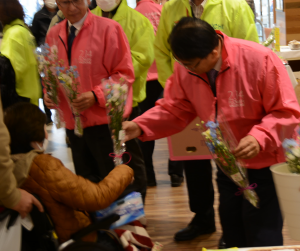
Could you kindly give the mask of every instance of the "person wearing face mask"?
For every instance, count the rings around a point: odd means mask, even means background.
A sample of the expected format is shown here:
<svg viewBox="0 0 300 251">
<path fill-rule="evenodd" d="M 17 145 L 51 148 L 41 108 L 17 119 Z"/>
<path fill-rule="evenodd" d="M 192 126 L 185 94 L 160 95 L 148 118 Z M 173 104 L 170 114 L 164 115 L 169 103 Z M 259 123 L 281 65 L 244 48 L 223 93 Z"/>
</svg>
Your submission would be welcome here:
<svg viewBox="0 0 300 251">
<path fill-rule="evenodd" d="M 81 138 L 74 134 L 74 116 L 62 89 L 59 90 L 59 94 L 60 102 L 59 107 L 63 114 L 63 119 L 66 125 L 66 134 L 69 139 L 76 173 L 96 183 L 105 178 L 114 167 L 114 162 L 110 154 L 114 152 L 112 139 L 108 124 L 108 120 L 106 110 L 106 103 L 101 82 L 102 79 L 111 78 L 118 81 L 123 77 L 127 82 L 129 91 L 124 114 L 124 118 L 130 117 L 132 109 L 132 84 L 134 81 L 134 74 L 129 44 L 125 34 L 121 26 L 115 21 L 92 14 L 88 8 L 90 0 L 75 0 L 71 1 L 63 0 L 56 0 L 57 4 L 59 8 L 63 13 L 66 19 L 51 28 L 47 35 L 46 40 L 50 47 L 55 44 L 58 48 L 58 60 L 63 60 L 64 66 L 76 65 L 79 76 L 79 87 L 80 93 L 72 103 L 73 110 L 77 110 L 80 114 L 83 127 L 83 134 Z M 135 181 L 123 193 L 124 196 L 133 191 L 140 192 L 145 200 L 146 192 L 146 177 L 144 164 L 138 143 L 134 140 L 127 144 L 127 150 L 131 155 L 130 165 L 135 173 Z M 51 109 L 55 107 L 44 91 L 45 99 L 45 104 Z M 124 162 L 129 162 L 129 157 L 124 155 Z M 141 54 L 141 61 L 144 56 Z"/>
<path fill-rule="evenodd" d="M 146 96 L 146 89 L 147 73 L 154 60 L 154 50 L 153 46 L 154 40 L 154 32 L 153 27 L 149 20 L 140 13 L 128 6 L 126 0 L 96 0 L 98 6 L 94 10 L 90 11 L 97 16 L 109 18 L 119 23 L 123 29 L 127 37 L 130 47 L 132 61 L 133 63 L 135 79 L 132 86 L 133 90 L 133 97 L 132 112 L 129 118 L 131 120 L 140 115 L 139 103 L 145 100 Z M 137 165 L 139 166 L 138 170 L 143 170 L 143 173 L 139 172 L 139 184 L 136 188 L 143 191 L 142 195 L 145 194 L 147 184 L 146 179 L 146 171 L 143 156 L 137 139 L 133 139 L 129 142 L 127 142 L 127 149 L 135 158 Z M 137 176 L 138 172 L 134 169 Z"/>
<path fill-rule="evenodd" d="M 154 36 L 153 27 L 147 18 L 135 10 L 129 7 L 126 0 L 96 0 L 98 6 L 92 11 L 93 14 L 115 20 L 121 25 L 127 37 L 129 42 L 135 77 L 135 80 L 133 84 L 133 111 L 131 115 L 131 119 L 139 115 L 139 111 L 138 104 L 146 98 L 146 85 L 147 73 L 154 60 L 154 47 L 153 49 Z"/>
<path fill-rule="evenodd" d="M 57 13 L 58 9 L 55 0 L 44 0 L 44 7 L 39 11 L 35 14 L 32 24 L 31 28 L 30 26 L 31 31 L 35 38 L 38 46 L 40 46 L 45 43 L 45 40 L 46 36 L 50 23 L 52 19 Z M 52 124 L 52 120 L 51 118 L 52 114 L 50 110 L 50 109 L 47 108 L 45 104 L 44 105 L 44 109 L 47 116 L 47 125 Z"/>
<path fill-rule="evenodd" d="M 205 21 L 189 17 L 183 17 L 173 29 L 168 40 L 176 62 L 174 66 L 174 74 L 167 80 L 164 98 L 158 101 L 156 106 L 131 122 L 123 122 L 123 129 L 127 131 L 125 141 L 137 137 L 144 141 L 166 137 L 177 133 L 183 129 L 198 116 L 200 120 L 206 122 L 220 119 L 220 112 L 224 116 L 234 136 L 239 144 L 233 151 L 236 158 L 243 161 L 247 169 L 250 184 L 257 184 L 256 192 L 259 198 L 259 208 L 256 208 L 242 196 L 235 196 L 238 188 L 219 168 L 217 174 L 217 181 L 220 197 L 219 212 L 226 248 L 239 247 L 282 246 L 283 242 L 282 230 L 283 222 L 271 172 L 269 166 L 286 161 L 282 145 L 283 140 L 297 134 L 295 130 L 300 121 L 300 108 L 287 72 L 282 62 L 275 53 L 257 43 L 240 39 L 232 38 L 220 31 L 216 31 Z"/>
<path fill-rule="evenodd" d="M 61 161 L 44 152 L 47 146 L 46 116 L 38 107 L 29 103 L 18 103 L 8 108 L 4 118 L 4 122 L 8 130 L 11 139 L 10 143 L 11 157 L 14 162 L 14 166 L 13 173 L 16 179 L 17 186 L 30 193 L 38 196 L 49 214 L 53 223 L 60 242 L 64 242 L 70 239 L 72 234 L 89 225 L 91 222 L 88 212 L 92 212 L 106 208 L 121 195 L 124 190 L 132 181 L 134 173 L 130 167 L 125 165 L 116 166 L 101 182 L 94 183 L 80 176 L 75 175 L 63 165 Z M 97 234 L 95 233 L 85 237 L 85 241 L 90 241 L 92 242 L 97 240 Z"/>
</svg>

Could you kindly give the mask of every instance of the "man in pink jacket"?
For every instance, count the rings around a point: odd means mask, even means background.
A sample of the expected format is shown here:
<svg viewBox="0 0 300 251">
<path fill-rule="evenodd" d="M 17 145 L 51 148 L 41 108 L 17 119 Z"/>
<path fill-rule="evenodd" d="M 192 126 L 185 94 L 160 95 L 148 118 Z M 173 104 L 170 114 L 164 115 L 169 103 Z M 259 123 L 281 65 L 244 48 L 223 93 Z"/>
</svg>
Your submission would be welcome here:
<svg viewBox="0 0 300 251">
<path fill-rule="evenodd" d="M 82 138 L 74 135 L 74 116 L 71 110 L 68 102 L 61 89 L 59 95 L 60 102 L 59 107 L 63 114 L 63 119 L 66 124 L 66 133 L 71 143 L 71 148 L 76 174 L 80 175 L 94 182 L 98 182 L 104 178 L 114 167 L 113 159 L 108 155 L 114 151 L 108 124 L 107 114 L 105 106 L 106 103 L 100 80 L 111 77 L 117 80 L 124 76 L 127 79 L 129 87 L 129 96 L 126 104 L 125 117 L 130 115 L 132 108 L 132 84 L 134 80 L 134 74 L 129 44 L 126 36 L 121 26 L 116 22 L 112 20 L 96 16 L 88 10 L 89 0 L 68 1 L 64 0 L 57 0 L 57 5 L 64 15 L 66 19 L 50 29 L 46 41 L 50 46 L 55 45 L 58 47 L 58 60 L 63 60 L 66 67 L 70 65 L 76 66 L 79 73 L 79 94 L 72 104 L 73 108 L 79 112 L 84 129 Z M 146 192 L 144 162 L 141 166 L 139 161 L 134 154 L 130 164 L 135 172 L 135 182 L 123 193 L 125 194 L 133 191 L 137 191 L 141 192 L 144 198 Z M 139 148 L 138 143 L 132 141 L 127 144 L 127 151 Z M 45 92 L 45 102 L 49 109 L 55 107 Z"/>
<path fill-rule="evenodd" d="M 152 65 L 148 70 L 146 87 L 146 99 L 138 105 L 143 113 L 155 106 L 155 103 L 163 93 L 163 89 L 161 85 L 158 81 L 158 76 L 157 69 L 155 60 Z M 154 34 L 156 34 L 159 22 L 162 9 L 162 5 L 157 4 L 154 0 L 141 0 L 137 2 L 137 7 L 134 9 L 139 12 L 149 19 L 152 25 L 154 30 Z M 143 142 L 140 141 L 140 145 L 143 153 L 146 168 L 147 180 L 147 186 L 156 186 L 156 180 L 153 163 L 153 154 L 155 145 L 155 141 L 151 141 Z"/>
<path fill-rule="evenodd" d="M 272 246 L 283 245 L 282 228 L 283 222 L 272 177 L 269 167 L 274 164 L 285 161 L 284 153 L 281 144 L 284 139 L 292 137 L 295 128 L 299 122 L 300 114 L 299 106 L 289 77 L 281 61 L 271 50 L 253 42 L 228 37 L 221 32 L 215 31 L 209 24 L 202 20 L 185 17 L 174 28 L 169 38 L 172 51 L 176 61 L 174 74 L 168 79 L 163 99 L 158 101 L 156 106 L 131 122 L 124 122 L 123 127 L 126 131 L 126 140 L 139 136 L 144 141 L 166 137 L 179 132 L 198 115 L 202 121 L 206 121 L 218 119 L 221 109 L 239 144 L 235 150 L 235 156 L 244 160 L 248 169 L 249 182 L 258 184 L 256 191 L 260 200 L 260 208 L 257 209 L 241 196 L 235 196 L 238 187 L 225 175 L 219 169 L 217 175 L 217 181 L 220 194 L 220 205 L 219 210 L 223 233 L 223 237 L 227 247 L 239 247 Z"/>
</svg>

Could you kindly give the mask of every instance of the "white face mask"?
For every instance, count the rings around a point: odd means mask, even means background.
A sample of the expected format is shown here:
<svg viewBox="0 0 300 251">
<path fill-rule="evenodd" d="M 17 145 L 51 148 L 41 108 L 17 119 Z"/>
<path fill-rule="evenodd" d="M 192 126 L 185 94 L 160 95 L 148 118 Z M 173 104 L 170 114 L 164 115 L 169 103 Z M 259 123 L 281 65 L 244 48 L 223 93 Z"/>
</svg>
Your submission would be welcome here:
<svg viewBox="0 0 300 251">
<path fill-rule="evenodd" d="M 54 0 L 45 0 L 44 2 L 46 7 L 50 8 L 51 9 L 56 9 L 57 8 L 56 1 Z"/>
<path fill-rule="evenodd" d="M 46 151 L 48 146 L 49 141 L 47 140 L 49 139 L 44 139 L 44 141 L 42 145 L 42 147 L 39 143 L 35 142 L 36 146 L 40 149 L 38 150 L 45 151 Z"/>
<path fill-rule="evenodd" d="M 96 0 L 97 4 L 101 9 L 102 10 L 106 12 L 109 12 L 113 10 L 120 4 L 120 0 Z"/>
</svg>

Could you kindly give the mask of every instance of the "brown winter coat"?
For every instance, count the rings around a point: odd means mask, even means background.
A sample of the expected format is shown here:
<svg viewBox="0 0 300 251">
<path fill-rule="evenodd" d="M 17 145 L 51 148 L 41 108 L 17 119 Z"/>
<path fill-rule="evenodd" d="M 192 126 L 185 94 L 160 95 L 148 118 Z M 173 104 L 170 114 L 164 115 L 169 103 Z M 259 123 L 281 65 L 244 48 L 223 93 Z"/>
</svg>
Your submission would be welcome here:
<svg viewBox="0 0 300 251">
<path fill-rule="evenodd" d="M 125 165 L 121 165 L 114 168 L 105 179 L 97 184 L 74 174 L 63 165 L 60 160 L 55 158 L 50 155 L 44 154 L 38 151 L 32 151 L 24 155 L 13 156 L 16 163 L 15 174 L 18 180 L 22 183 L 21 187 L 30 193 L 38 195 L 46 208 L 53 222 L 60 242 L 68 240 L 72 234 L 89 225 L 90 219 L 86 211 L 91 212 L 105 208 L 118 198 L 124 190 L 131 182 L 134 174 L 132 169 Z M 84 241 L 96 241 L 96 235 L 95 233 L 86 237 Z M 26 178 L 22 181 L 22 177 L 28 174 Z M 30 165 L 26 173 L 26 166 L 27 166 Z M 23 170 L 22 174 L 20 174 L 20 170 Z"/>
</svg>

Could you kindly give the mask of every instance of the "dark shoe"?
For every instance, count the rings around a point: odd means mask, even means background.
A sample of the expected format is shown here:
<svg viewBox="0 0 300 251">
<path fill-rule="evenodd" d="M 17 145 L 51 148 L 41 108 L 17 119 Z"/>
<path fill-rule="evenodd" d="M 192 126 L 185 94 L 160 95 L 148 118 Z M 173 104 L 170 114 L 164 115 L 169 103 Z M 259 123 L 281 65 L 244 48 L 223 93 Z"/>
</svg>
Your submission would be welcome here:
<svg viewBox="0 0 300 251">
<path fill-rule="evenodd" d="M 178 187 L 182 184 L 183 180 L 183 177 L 179 176 L 175 174 L 171 174 L 170 176 L 171 178 L 171 186 L 174 187 Z"/>
<path fill-rule="evenodd" d="M 156 180 L 147 180 L 147 186 L 152 187 L 157 186 Z"/>
<path fill-rule="evenodd" d="M 191 240 L 199 236 L 199 235 L 210 234 L 216 231 L 215 227 L 211 229 L 206 229 L 204 230 L 199 227 L 200 226 L 192 225 L 188 225 L 187 227 L 179 231 L 175 234 L 174 239 L 177 241 L 184 241 Z"/>
<path fill-rule="evenodd" d="M 224 240 L 222 236 L 220 240 L 219 239 L 218 249 L 226 249 L 226 242 L 225 244 Z"/>
</svg>

